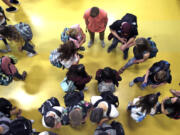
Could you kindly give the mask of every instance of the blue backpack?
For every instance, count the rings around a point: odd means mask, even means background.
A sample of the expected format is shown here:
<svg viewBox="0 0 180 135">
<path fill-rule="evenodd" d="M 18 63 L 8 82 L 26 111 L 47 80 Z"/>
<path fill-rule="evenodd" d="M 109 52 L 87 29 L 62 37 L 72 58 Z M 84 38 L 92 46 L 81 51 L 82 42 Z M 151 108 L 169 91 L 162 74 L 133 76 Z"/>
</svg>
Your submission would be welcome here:
<svg viewBox="0 0 180 135">
<path fill-rule="evenodd" d="M 68 28 L 64 28 L 63 32 L 61 34 L 61 40 L 64 44 L 65 43 L 69 40 L 69 34 L 68 36 L 67 31 L 70 29 Z"/>
<path fill-rule="evenodd" d="M 150 53 L 150 57 L 148 58 L 151 58 L 156 57 L 158 50 L 156 46 L 156 43 L 153 41 L 152 41 L 150 37 L 146 39 L 148 40 L 150 45 L 151 45 L 151 49 L 152 49 Z"/>
<path fill-rule="evenodd" d="M 60 83 L 60 85 L 64 92 L 74 91 L 76 88 L 76 86 L 75 86 L 73 81 L 67 79 L 67 77 L 63 78 L 65 79 Z"/>
</svg>

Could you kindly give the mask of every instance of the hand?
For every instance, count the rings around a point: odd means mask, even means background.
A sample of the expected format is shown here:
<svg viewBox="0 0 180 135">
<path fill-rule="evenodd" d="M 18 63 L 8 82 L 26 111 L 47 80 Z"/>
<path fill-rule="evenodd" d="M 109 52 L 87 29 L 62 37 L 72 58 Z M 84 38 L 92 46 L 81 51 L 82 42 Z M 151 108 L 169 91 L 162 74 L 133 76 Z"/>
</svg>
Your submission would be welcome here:
<svg viewBox="0 0 180 135">
<path fill-rule="evenodd" d="M 126 44 L 122 45 L 121 44 L 120 48 L 123 52 L 126 48 Z"/>
<path fill-rule="evenodd" d="M 124 38 L 119 38 L 120 41 L 124 44 L 126 44 L 127 40 Z"/>
</svg>

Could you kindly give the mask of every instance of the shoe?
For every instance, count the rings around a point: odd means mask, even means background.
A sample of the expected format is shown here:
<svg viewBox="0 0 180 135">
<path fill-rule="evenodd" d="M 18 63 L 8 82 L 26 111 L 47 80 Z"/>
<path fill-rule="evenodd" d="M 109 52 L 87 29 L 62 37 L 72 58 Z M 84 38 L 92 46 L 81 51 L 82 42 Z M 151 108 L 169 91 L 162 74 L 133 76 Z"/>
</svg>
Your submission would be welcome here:
<svg viewBox="0 0 180 135">
<path fill-rule="evenodd" d="M 10 0 L 11 5 L 12 4 L 19 5 L 21 3 L 19 1 L 15 0 Z"/>
<path fill-rule="evenodd" d="M 6 8 L 6 11 L 9 12 L 13 12 L 17 11 L 17 8 L 13 7 Z"/>
<path fill-rule="evenodd" d="M 35 54 L 33 53 L 27 52 L 27 55 L 30 57 L 32 57 L 36 55 L 36 52 Z"/>
<path fill-rule="evenodd" d="M 25 79 L 27 75 L 27 72 L 25 70 L 22 74 L 22 80 L 26 80 Z"/>
<path fill-rule="evenodd" d="M 128 57 L 128 53 L 124 53 L 123 59 L 126 60 Z"/>
<path fill-rule="evenodd" d="M 109 54 L 113 49 L 113 47 L 112 49 L 110 45 L 107 51 Z"/>
<path fill-rule="evenodd" d="M 82 45 L 81 47 L 79 47 L 80 52 L 81 51 L 85 51 L 85 49 Z"/>
<path fill-rule="evenodd" d="M 36 121 L 33 120 L 30 120 L 32 124 Z"/>
<path fill-rule="evenodd" d="M 78 54 L 81 60 L 84 56 L 82 54 Z"/>
<path fill-rule="evenodd" d="M 135 84 L 134 81 L 132 81 L 129 83 L 129 87 L 131 87 Z"/>
<path fill-rule="evenodd" d="M 93 44 L 94 43 L 91 39 L 88 43 L 88 48 L 90 48 Z"/>
<path fill-rule="evenodd" d="M 104 40 L 101 40 L 101 45 L 104 49 L 105 46 L 105 44 Z"/>
</svg>

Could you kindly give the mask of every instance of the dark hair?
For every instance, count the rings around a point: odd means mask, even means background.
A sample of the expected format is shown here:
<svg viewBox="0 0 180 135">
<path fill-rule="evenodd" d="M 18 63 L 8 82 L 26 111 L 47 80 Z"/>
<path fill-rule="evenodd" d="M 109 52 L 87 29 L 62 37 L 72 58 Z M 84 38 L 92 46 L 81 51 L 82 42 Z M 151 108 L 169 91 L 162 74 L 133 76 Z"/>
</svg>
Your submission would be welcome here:
<svg viewBox="0 0 180 135">
<path fill-rule="evenodd" d="M 135 53 L 136 54 L 142 54 L 145 52 L 143 51 L 151 52 L 151 47 L 147 39 L 145 38 L 137 38 L 135 42 L 136 42 Z"/>
<path fill-rule="evenodd" d="M 103 109 L 101 108 L 94 108 L 91 112 L 90 116 L 90 120 L 93 122 L 99 123 L 103 117 Z"/>
<path fill-rule="evenodd" d="M 44 118 L 44 121 L 47 126 L 53 128 L 55 125 L 55 118 L 51 116 L 48 116 Z"/>
<path fill-rule="evenodd" d="M 107 132 L 103 131 L 104 132 L 101 132 L 97 135 L 109 135 Z"/>
<path fill-rule="evenodd" d="M 83 64 L 79 64 L 77 65 L 72 65 L 69 69 L 66 75 L 68 79 L 69 78 L 72 78 L 73 76 L 73 78 L 78 76 L 79 78 L 79 76 L 82 77 L 87 77 L 88 75 L 86 71 L 85 72 L 85 68 Z"/>
<path fill-rule="evenodd" d="M 163 70 L 161 70 L 155 74 L 155 78 L 157 81 L 158 82 L 162 82 L 166 81 L 167 72 Z"/>
<path fill-rule="evenodd" d="M 159 92 L 155 94 L 149 94 L 145 96 L 141 97 L 140 96 L 140 101 L 135 105 L 138 107 L 142 107 L 141 111 L 144 112 L 145 110 L 147 114 L 150 113 L 151 110 L 158 101 L 158 97 L 160 96 L 160 92 Z"/>
<path fill-rule="evenodd" d="M 9 26 L 5 26 L 1 25 L 0 28 L 0 33 L 3 37 L 8 39 L 9 40 L 13 40 L 17 42 L 18 42 L 22 41 L 22 37 L 21 36 L 14 26 L 10 25 Z"/>
<path fill-rule="evenodd" d="M 68 60 L 69 59 L 77 53 L 77 50 L 73 42 L 72 41 L 68 41 L 68 42 L 61 45 L 60 46 L 58 50 L 59 54 L 60 52 L 61 54 L 59 58 L 62 60 L 65 60 L 63 59 Z"/>
<path fill-rule="evenodd" d="M 93 17 L 95 17 L 99 15 L 99 8 L 97 7 L 92 7 L 90 12 L 90 16 Z"/>
<path fill-rule="evenodd" d="M 107 67 L 106 67 L 102 70 L 101 75 L 102 76 L 98 79 L 101 79 L 97 81 L 101 82 L 102 81 L 107 81 L 112 80 L 112 81 L 118 88 L 119 82 L 118 84 L 119 79 L 118 81 L 116 77 L 117 75 L 117 71 L 112 69 L 113 68 Z"/>
</svg>

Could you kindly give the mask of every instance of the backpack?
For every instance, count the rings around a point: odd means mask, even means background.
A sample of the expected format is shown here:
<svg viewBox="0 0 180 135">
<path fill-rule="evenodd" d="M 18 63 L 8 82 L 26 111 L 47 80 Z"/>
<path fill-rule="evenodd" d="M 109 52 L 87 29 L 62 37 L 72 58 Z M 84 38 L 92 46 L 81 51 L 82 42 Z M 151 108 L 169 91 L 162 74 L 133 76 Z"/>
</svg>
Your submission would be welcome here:
<svg viewBox="0 0 180 135">
<path fill-rule="evenodd" d="M 51 110 L 55 111 L 56 113 L 55 109 L 52 108 L 55 106 L 60 106 L 60 104 L 57 98 L 53 97 L 51 97 L 51 98 L 45 101 L 38 110 L 43 116 L 47 114 L 46 113 L 50 111 Z"/>
<path fill-rule="evenodd" d="M 114 92 L 115 92 L 115 86 L 112 82 L 108 83 L 107 83 L 103 81 L 99 83 L 98 86 L 98 90 L 100 93 L 109 91 Z"/>
<path fill-rule="evenodd" d="M 33 133 L 32 129 L 32 125 L 31 121 L 23 117 L 20 117 L 14 120 L 10 123 L 6 121 L 1 121 L 0 124 L 4 124 L 8 126 L 9 128 L 8 134 L 7 132 L 5 135 L 31 135 Z"/>
<path fill-rule="evenodd" d="M 84 94 L 81 92 L 77 91 L 73 91 L 71 92 L 67 92 L 63 98 L 64 98 L 64 102 L 66 107 L 68 107 L 76 105 L 81 101 L 84 100 Z"/>
<path fill-rule="evenodd" d="M 67 77 L 63 78 L 65 79 L 60 83 L 60 85 L 64 92 L 73 91 L 76 89 L 76 86 L 75 86 L 73 81 L 67 79 Z"/>
<path fill-rule="evenodd" d="M 59 58 L 60 54 L 56 48 L 55 50 L 53 50 L 50 54 L 50 58 L 49 56 L 50 62 L 52 65 L 57 67 L 60 68 L 62 67 L 63 69 L 63 66 L 60 61 Z"/>
<path fill-rule="evenodd" d="M 118 107 L 119 106 L 119 102 L 118 97 L 114 95 L 111 91 L 106 91 L 108 92 L 103 92 L 99 95 L 104 99 L 102 100 L 109 102 L 107 103 L 115 105 L 115 107 Z"/>
<path fill-rule="evenodd" d="M 30 25 L 22 22 L 20 22 L 20 23 L 15 25 L 15 27 L 20 34 L 23 38 L 25 41 L 29 41 L 32 40 L 33 35 Z"/>
<path fill-rule="evenodd" d="M 150 36 L 149 38 L 147 38 L 148 41 L 151 47 L 150 57 L 148 58 L 151 58 L 156 57 L 156 56 L 158 52 L 158 50 L 155 42 L 151 40 Z"/>
<path fill-rule="evenodd" d="M 128 13 L 124 16 L 123 16 L 121 20 L 123 21 L 121 22 L 127 22 L 132 25 L 136 27 L 137 28 L 138 27 L 137 24 L 137 17 L 135 15 Z"/>
<path fill-rule="evenodd" d="M 2 112 L 5 116 L 10 118 L 11 114 L 10 116 L 10 112 L 12 109 L 12 105 L 8 100 L 4 98 L 0 98 L 0 112 Z"/>
<path fill-rule="evenodd" d="M 70 29 L 68 28 L 64 28 L 63 32 L 61 34 L 61 40 L 64 44 L 65 43 L 69 40 L 69 34 L 68 36 L 67 31 Z"/>
<path fill-rule="evenodd" d="M 111 126 L 112 127 L 101 127 L 98 129 L 95 130 L 100 130 L 105 132 L 106 131 L 111 129 L 115 129 L 116 131 L 116 135 L 125 135 L 125 133 L 123 127 L 121 123 L 116 121 L 112 121 Z"/>
</svg>

